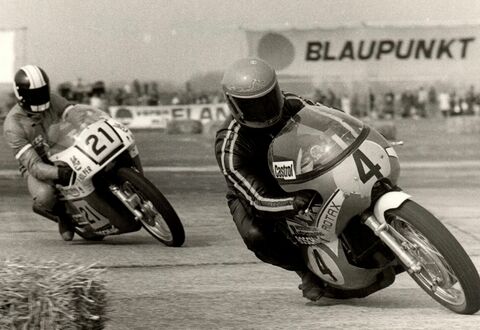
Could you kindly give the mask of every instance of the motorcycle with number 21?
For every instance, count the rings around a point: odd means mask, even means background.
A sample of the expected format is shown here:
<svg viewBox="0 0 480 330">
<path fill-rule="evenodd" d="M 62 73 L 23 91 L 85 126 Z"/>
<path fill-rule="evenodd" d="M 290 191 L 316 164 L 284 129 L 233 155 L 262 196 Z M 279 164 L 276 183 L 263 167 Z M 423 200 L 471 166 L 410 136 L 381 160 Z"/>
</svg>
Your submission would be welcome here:
<svg viewBox="0 0 480 330">
<path fill-rule="evenodd" d="M 181 246 L 185 239 L 184 228 L 175 210 L 165 197 L 144 175 L 138 159 L 138 152 L 132 132 L 122 124 L 106 116 L 100 116 L 98 112 L 86 109 L 78 109 L 76 114 L 81 120 L 77 126 L 63 121 L 51 127 L 49 131 L 49 140 L 54 142 L 49 151 L 49 160 L 57 166 L 69 166 L 74 172 L 67 186 L 56 185 L 59 192 L 60 200 L 64 201 L 67 213 L 71 216 L 77 234 L 87 240 L 101 240 L 106 236 L 138 231 L 143 228 L 159 241 L 168 246 Z"/>
<path fill-rule="evenodd" d="M 424 291 L 445 307 L 459 314 L 474 314 L 480 309 L 480 278 L 472 261 L 458 241 L 438 219 L 397 186 L 400 170 L 399 159 L 391 143 L 378 132 L 355 118 L 340 111 L 318 105 L 305 107 L 292 118 L 272 141 L 269 151 L 269 167 L 281 187 L 288 192 L 310 190 L 316 193 L 305 213 L 285 220 L 285 234 L 300 247 L 308 266 L 325 284 L 325 296 L 338 299 L 361 298 L 391 285 L 398 274 L 406 271 Z"/>
</svg>

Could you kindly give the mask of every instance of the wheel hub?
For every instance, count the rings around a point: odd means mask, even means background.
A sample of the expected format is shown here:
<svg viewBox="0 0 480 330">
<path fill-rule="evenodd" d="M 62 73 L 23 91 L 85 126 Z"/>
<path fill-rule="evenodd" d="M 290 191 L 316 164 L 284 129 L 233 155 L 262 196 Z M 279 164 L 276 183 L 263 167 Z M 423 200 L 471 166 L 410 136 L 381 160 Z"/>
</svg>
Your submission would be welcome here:
<svg viewBox="0 0 480 330">
<path fill-rule="evenodd" d="M 131 183 L 127 181 L 124 184 L 124 191 L 128 196 L 130 200 L 131 200 L 136 202 L 130 205 L 141 213 L 139 220 L 145 225 L 149 227 L 149 230 L 153 232 L 164 240 L 168 241 L 172 239 L 172 235 L 169 227 L 155 207 L 152 202 L 146 199 L 142 196 L 141 192 L 136 190 Z"/>
<path fill-rule="evenodd" d="M 421 268 L 418 272 L 410 274 L 427 287 L 430 291 L 443 300 L 456 305 L 463 304 L 465 297 L 462 288 L 458 282 L 458 280 L 448 264 L 445 261 L 443 257 L 429 241 L 419 232 L 407 222 L 401 219 L 397 218 L 392 220 L 391 224 L 405 241 L 401 244 L 407 251 L 419 261 Z"/>
<path fill-rule="evenodd" d="M 144 220 L 148 225 L 153 226 L 155 226 L 157 213 L 153 205 L 150 201 L 147 201 L 142 203 L 141 207 L 141 211 L 144 216 Z"/>
<path fill-rule="evenodd" d="M 419 237 L 415 235 L 410 236 L 406 239 L 412 240 L 417 242 L 412 244 L 412 248 L 410 250 L 416 257 L 420 262 L 422 266 L 422 270 L 430 277 L 432 286 L 436 288 L 436 287 L 449 288 L 453 285 L 451 275 L 446 267 L 444 263 L 438 255 L 425 243 L 420 241 Z"/>
</svg>

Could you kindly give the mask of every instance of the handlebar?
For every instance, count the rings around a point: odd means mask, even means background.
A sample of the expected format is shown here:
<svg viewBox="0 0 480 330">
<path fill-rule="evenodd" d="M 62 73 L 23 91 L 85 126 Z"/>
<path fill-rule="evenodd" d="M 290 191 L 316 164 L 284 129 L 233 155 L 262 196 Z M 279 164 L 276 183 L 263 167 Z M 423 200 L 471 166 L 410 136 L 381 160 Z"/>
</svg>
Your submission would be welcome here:
<svg viewBox="0 0 480 330">
<path fill-rule="evenodd" d="M 399 146 L 404 145 L 404 141 L 389 141 L 389 143 L 393 146 Z"/>
</svg>

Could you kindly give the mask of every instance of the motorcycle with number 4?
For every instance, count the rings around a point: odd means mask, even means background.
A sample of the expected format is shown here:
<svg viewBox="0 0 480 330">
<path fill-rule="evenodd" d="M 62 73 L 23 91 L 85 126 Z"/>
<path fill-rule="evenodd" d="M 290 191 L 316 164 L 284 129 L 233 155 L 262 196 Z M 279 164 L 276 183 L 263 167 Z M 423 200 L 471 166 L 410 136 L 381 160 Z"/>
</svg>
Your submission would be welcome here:
<svg viewBox="0 0 480 330">
<path fill-rule="evenodd" d="M 138 231 L 143 228 L 159 241 L 168 246 L 181 246 L 185 239 L 184 228 L 175 210 L 165 197 L 144 175 L 140 163 L 134 160 L 138 157 L 138 151 L 133 134 L 128 128 L 111 118 L 103 117 L 91 110 L 78 109 L 76 115 L 83 120 L 77 126 L 63 121 L 49 129 L 49 140 L 54 142 L 49 151 L 49 160 L 57 166 L 69 166 L 74 172 L 67 186 L 56 185 L 61 200 L 65 203 L 66 211 L 71 217 L 75 226 L 75 233 L 87 240 L 101 240 L 106 236 Z"/>
<path fill-rule="evenodd" d="M 480 309 L 480 279 L 474 264 L 457 240 L 437 218 L 417 203 L 397 186 L 400 170 L 399 159 L 391 143 L 375 130 L 355 118 L 340 111 L 317 105 L 305 107 L 290 120 L 272 142 L 269 151 L 269 164 L 271 172 L 285 191 L 292 192 L 306 189 L 314 191 L 315 195 L 305 213 L 286 219 L 285 232 L 301 249 L 308 266 L 325 284 L 325 296 L 339 299 L 360 298 L 387 287 L 393 283 L 397 275 L 405 271 L 413 278 L 424 291 L 445 307 L 459 314 L 474 314 Z"/>
</svg>

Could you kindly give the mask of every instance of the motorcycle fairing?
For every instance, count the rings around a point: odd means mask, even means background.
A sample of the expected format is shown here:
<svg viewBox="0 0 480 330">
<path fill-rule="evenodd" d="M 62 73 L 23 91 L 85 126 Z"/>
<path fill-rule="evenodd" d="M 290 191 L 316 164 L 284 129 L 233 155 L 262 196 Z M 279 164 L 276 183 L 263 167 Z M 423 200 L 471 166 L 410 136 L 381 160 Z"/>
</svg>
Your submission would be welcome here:
<svg viewBox="0 0 480 330">
<path fill-rule="evenodd" d="M 51 154 L 49 158 L 52 162 L 61 162 L 70 166 L 76 173 L 75 180 L 67 186 L 58 185 L 61 199 L 69 202 L 67 208 L 78 226 L 78 230 L 103 235 L 117 234 L 118 229 L 110 224 L 109 217 L 120 218 L 125 215 L 121 211 L 98 195 L 92 181 L 93 176 L 99 172 L 116 157 L 127 150 L 132 158 L 138 154 L 132 132 L 127 128 L 111 119 L 100 119 L 92 122 L 88 125 L 81 126 L 81 130 L 67 123 L 63 123 L 55 130 L 57 142 L 51 150 L 57 152 Z"/>
<path fill-rule="evenodd" d="M 325 244 L 320 244 L 309 246 L 306 250 L 307 263 L 310 270 L 323 280 L 332 286 L 344 289 L 355 289 L 367 287 L 372 284 L 377 280 L 377 275 L 383 270 L 378 268 L 369 269 L 361 268 L 351 265 L 346 257 L 340 240 L 336 240 Z"/>
<path fill-rule="evenodd" d="M 91 180 L 87 180 L 85 181 L 77 181 L 73 184 L 68 186 L 57 186 L 57 188 L 60 192 L 59 200 L 74 200 L 84 198 L 92 193 L 95 189 Z"/>
<path fill-rule="evenodd" d="M 372 188 L 376 181 L 385 177 L 389 177 L 391 170 L 390 160 L 388 155 L 383 147 L 377 143 L 366 139 L 354 152 L 332 170 L 332 174 L 334 179 L 335 185 L 344 192 L 347 196 L 352 195 L 357 195 L 361 198 L 370 198 Z M 345 173 L 356 173 L 352 180 L 352 176 Z"/>
<path fill-rule="evenodd" d="M 127 149 L 131 150 L 135 153 L 134 139 L 132 133 L 128 130 L 124 129 L 123 126 L 110 119 L 106 119 L 91 124 L 75 137 L 73 145 L 66 149 L 51 156 L 50 159 L 52 162 L 61 161 L 69 165 L 76 173 L 78 182 L 85 181 L 91 178 L 108 164 L 108 160 L 114 158 Z"/>
<path fill-rule="evenodd" d="M 371 193 L 373 185 L 380 179 L 391 176 L 391 163 L 399 160 L 389 156 L 384 146 L 367 139 L 351 154 L 340 163 L 329 171 L 309 182 L 295 185 L 295 190 L 306 189 L 315 189 L 323 196 L 330 194 L 326 200 L 315 222 L 316 228 L 323 233 L 322 242 L 315 245 L 308 246 L 307 261 L 310 269 L 318 276 L 333 286 L 345 289 L 357 289 L 366 287 L 377 281 L 377 275 L 382 272 L 383 268 L 365 269 L 352 265 L 347 258 L 338 237 L 352 217 L 365 211 L 371 205 Z M 326 231 L 326 227 L 322 228 L 325 218 L 333 224 L 334 231 Z M 375 166 L 374 173 L 369 174 L 371 166 Z M 352 175 L 348 173 L 356 173 L 355 180 L 351 180 Z M 293 185 L 285 185 L 290 189 Z M 354 152 L 361 152 L 360 156 Z"/>
<path fill-rule="evenodd" d="M 110 221 L 93 207 L 87 201 L 83 199 L 79 199 L 71 202 L 77 208 L 78 212 L 75 212 L 73 216 L 75 221 L 77 219 L 77 224 L 82 227 L 87 225 L 90 226 L 91 230 L 95 231 L 103 229 L 110 226 Z"/>
<path fill-rule="evenodd" d="M 288 192 L 292 192 L 305 189 L 315 190 L 320 194 L 325 201 L 323 208 L 318 218 L 317 225 L 322 225 L 319 219 L 327 217 L 327 212 L 334 214 L 336 218 L 335 235 L 338 236 L 352 217 L 361 213 L 367 209 L 371 203 L 371 194 L 372 188 L 377 181 L 382 178 L 390 178 L 395 181 L 398 176 L 398 159 L 387 154 L 385 147 L 373 141 L 367 139 L 351 154 L 333 168 L 319 176 L 307 182 L 281 185 L 282 189 Z M 335 199 L 332 206 L 336 209 L 329 210 L 328 206 L 333 197 Z M 341 206 L 339 210 L 337 206 L 341 199 Z M 373 172 L 368 166 L 376 168 Z"/>
<path fill-rule="evenodd" d="M 342 190 L 337 189 L 331 196 L 326 202 L 325 200 L 323 207 L 319 213 L 314 225 L 318 230 L 321 234 L 322 240 L 325 242 L 330 242 L 336 239 L 337 235 L 336 233 L 337 223 L 341 209 L 345 200 L 345 195 Z"/>
<path fill-rule="evenodd" d="M 399 164 L 398 157 L 387 141 L 378 133 L 355 120 L 348 118 L 343 114 L 336 111 L 315 107 L 315 109 L 302 109 L 292 121 L 277 136 L 271 146 L 269 157 L 271 165 L 277 165 L 277 173 L 272 166 L 272 173 L 285 191 L 292 192 L 307 189 L 317 191 L 325 202 L 316 219 L 314 228 L 321 233 L 318 243 L 315 236 L 302 233 L 307 239 L 303 249 L 309 268 L 321 278 L 331 285 L 343 289 L 358 289 L 367 287 L 378 280 L 378 275 L 386 268 L 361 268 L 351 265 L 338 238 L 351 219 L 361 214 L 371 206 L 372 198 L 372 189 L 377 181 L 387 178 L 395 185 L 399 175 Z M 334 232 L 321 227 L 328 216 Z M 289 226 L 294 237 L 296 227 Z M 293 167 L 295 175 L 291 172 Z"/>
</svg>

